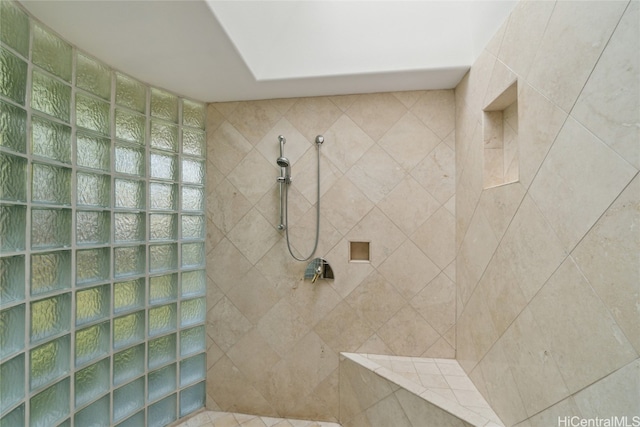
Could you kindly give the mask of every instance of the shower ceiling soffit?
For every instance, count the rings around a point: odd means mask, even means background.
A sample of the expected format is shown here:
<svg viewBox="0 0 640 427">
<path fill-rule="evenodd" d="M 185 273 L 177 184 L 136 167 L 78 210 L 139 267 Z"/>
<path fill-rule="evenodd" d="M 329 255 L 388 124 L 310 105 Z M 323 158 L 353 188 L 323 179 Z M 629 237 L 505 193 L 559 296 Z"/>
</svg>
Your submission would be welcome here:
<svg viewBox="0 0 640 427">
<path fill-rule="evenodd" d="M 332 0 L 310 1 L 124 0 L 21 0 L 22 4 L 38 19 L 76 46 L 121 71 L 155 86 L 206 102 L 431 89 L 446 89 L 455 87 L 516 3 L 511 0 L 474 0 L 352 1 Z"/>
</svg>

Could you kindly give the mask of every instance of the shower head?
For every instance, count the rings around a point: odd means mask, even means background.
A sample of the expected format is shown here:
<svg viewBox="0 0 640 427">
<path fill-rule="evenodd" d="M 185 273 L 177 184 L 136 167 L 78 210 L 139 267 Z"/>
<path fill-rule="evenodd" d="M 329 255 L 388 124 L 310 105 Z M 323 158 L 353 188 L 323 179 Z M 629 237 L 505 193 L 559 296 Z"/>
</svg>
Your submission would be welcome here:
<svg viewBox="0 0 640 427">
<path fill-rule="evenodd" d="M 282 156 L 278 158 L 277 161 L 278 166 L 283 167 L 289 167 L 290 165 L 290 161 L 285 157 Z"/>
</svg>

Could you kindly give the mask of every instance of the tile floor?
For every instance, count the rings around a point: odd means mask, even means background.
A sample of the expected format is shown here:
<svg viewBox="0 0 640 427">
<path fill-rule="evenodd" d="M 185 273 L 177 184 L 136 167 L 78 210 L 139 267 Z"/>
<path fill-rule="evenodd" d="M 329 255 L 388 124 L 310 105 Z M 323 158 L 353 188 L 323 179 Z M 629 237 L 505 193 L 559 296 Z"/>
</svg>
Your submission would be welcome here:
<svg viewBox="0 0 640 427">
<path fill-rule="evenodd" d="M 263 417 L 236 413 L 209 411 L 204 411 L 193 416 L 187 420 L 175 425 L 174 427 L 341 427 L 339 423 L 311 421 Z"/>
</svg>

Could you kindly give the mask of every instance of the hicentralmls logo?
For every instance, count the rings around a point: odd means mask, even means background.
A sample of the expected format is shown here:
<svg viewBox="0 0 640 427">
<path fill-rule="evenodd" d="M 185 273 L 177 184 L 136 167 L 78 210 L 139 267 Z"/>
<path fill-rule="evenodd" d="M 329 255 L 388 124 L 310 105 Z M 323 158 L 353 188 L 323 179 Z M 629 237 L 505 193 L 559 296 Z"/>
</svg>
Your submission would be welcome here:
<svg viewBox="0 0 640 427">
<path fill-rule="evenodd" d="M 614 416 L 606 418 L 584 418 L 577 416 L 558 416 L 558 427 L 640 427 L 640 416 Z"/>
</svg>

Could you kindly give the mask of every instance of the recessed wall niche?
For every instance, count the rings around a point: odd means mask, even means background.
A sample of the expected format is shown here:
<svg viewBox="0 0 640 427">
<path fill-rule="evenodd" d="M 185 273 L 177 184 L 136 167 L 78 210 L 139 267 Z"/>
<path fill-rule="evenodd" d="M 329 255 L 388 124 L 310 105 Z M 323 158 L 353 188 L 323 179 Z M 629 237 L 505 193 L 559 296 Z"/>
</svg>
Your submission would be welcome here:
<svg viewBox="0 0 640 427">
<path fill-rule="evenodd" d="M 518 117 L 517 80 L 505 90 L 484 108 L 483 123 L 483 140 L 484 144 L 483 157 L 483 188 L 489 188 L 519 181 Z"/>
</svg>

